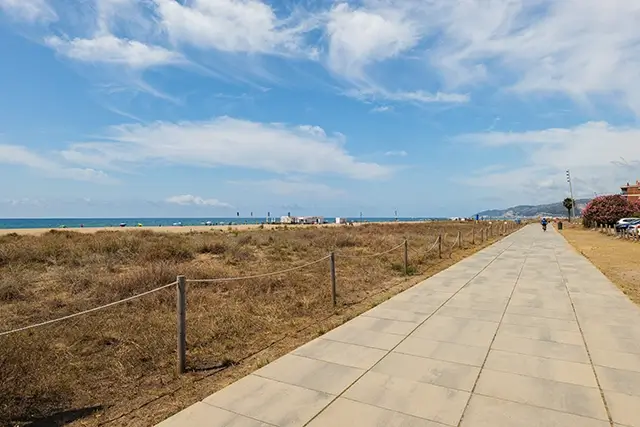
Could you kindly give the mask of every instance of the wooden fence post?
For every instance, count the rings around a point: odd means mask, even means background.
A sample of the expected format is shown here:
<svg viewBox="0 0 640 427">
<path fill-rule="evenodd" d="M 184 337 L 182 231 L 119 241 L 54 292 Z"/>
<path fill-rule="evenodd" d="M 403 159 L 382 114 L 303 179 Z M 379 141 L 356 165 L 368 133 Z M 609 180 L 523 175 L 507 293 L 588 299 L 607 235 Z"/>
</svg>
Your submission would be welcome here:
<svg viewBox="0 0 640 427">
<path fill-rule="evenodd" d="M 403 259 L 404 263 L 404 274 L 407 275 L 408 275 L 408 242 L 406 238 L 404 241 L 404 255 Z"/>
<path fill-rule="evenodd" d="M 335 253 L 331 251 L 330 258 L 330 269 L 331 277 L 332 297 L 332 301 L 334 308 L 337 304 L 336 285 L 336 280 L 335 259 Z"/>
<path fill-rule="evenodd" d="M 472 245 L 475 245 L 476 244 L 475 239 L 475 228 L 472 228 Z"/>
<path fill-rule="evenodd" d="M 438 248 L 439 258 L 442 259 L 442 240 L 442 234 L 440 234 L 438 238 Z"/>
<path fill-rule="evenodd" d="M 459 248 L 463 248 L 462 234 L 461 231 L 458 231 L 458 235 L 457 238 L 458 242 L 458 246 Z"/>
<path fill-rule="evenodd" d="M 176 304 L 177 312 L 177 374 L 183 374 L 186 370 L 186 277 L 180 274 L 177 278 L 177 300 Z"/>
</svg>

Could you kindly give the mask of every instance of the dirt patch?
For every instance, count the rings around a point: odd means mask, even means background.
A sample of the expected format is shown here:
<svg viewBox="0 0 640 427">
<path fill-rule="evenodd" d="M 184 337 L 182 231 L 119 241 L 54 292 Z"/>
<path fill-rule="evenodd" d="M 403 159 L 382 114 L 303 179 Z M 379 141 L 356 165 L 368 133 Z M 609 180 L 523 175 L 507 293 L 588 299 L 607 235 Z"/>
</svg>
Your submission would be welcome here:
<svg viewBox="0 0 640 427">
<path fill-rule="evenodd" d="M 146 426 L 154 424 L 250 372 L 489 244 L 480 237 L 485 224 L 441 223 L 366 225 L 355 227 L 282 228 L 269 230 L 179 233 L 155 233 L 148 230 L 87 233 L 55 231 L 37 235 L 0 235 L 0 332 L 99 306 L 172 282 L 179 273 L 191 279 L 246 276 L 288 269 L 336 253 L 338 307 L 332 307 L 328 261 L 285 274 L 248 280 L 202 284 L 187 284 L 187 375 L 175 375 L 175 291 L 173 287 L 130 302 L 66 321 L 0 338 L 0 425 L 23 425 Z M 409 243 L 409 276 L 404 275 L 402 247 L 405 238 Z M 444 260 L 439 259 L 435 239 L 443 235 Z M 399 245 L 397 249 L 382 256 L 370 257 Z M 500 237 L 495 227 L 490 242 Z"/>
<path fill-rule="evenodd" d="M 615 237 L 579 227 L 571 227 L 561 232 L 566 239 L 580 252 L 585 256 L 599 269 L 635 303 L 640 305 L 640 243 L 635 241 L 623 240 Z"/>
</svg>

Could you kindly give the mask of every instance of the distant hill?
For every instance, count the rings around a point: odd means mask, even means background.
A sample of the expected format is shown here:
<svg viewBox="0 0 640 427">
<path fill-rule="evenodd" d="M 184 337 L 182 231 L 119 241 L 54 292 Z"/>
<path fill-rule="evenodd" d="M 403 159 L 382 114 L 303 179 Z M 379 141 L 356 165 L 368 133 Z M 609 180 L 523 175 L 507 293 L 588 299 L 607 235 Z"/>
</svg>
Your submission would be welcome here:
<svg viewBox="0 0 640 427">
<path fill-rule="evenodd" d="M 505 209 L 496 209 L 483 211 L 478 213 L 479 217 L 502 217 L 506 218 L 521 217 L 557 216 L 565 216 L 568 214 L 561 201 L 556 203 L 539 205 L 521 205 L 512 207 Z M 575 211 L 578 216 L 591 199 L 577 199 Z"/>
</svg>

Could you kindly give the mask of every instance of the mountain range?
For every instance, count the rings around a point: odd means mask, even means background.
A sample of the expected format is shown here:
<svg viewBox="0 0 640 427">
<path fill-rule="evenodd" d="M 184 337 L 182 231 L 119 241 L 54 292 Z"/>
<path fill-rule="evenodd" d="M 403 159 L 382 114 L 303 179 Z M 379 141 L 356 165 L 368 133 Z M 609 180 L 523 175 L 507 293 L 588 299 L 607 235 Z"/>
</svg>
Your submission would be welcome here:
<svg viewBox="0 0 640 427">
<path fill-rule="evenodd" d="M 483 211 L 476 214 L 482 217 L 497 217 L 504 218 L 527 217 L 554 216 L 567 216 L 567 211 L 561 202 L 538 205 L 521 205 L 512 207 L 505 209 L 496 209 Z M 580 215 L 581 211 L 585 208 L 587 204 L 591 199 L 576 199 L 575 215 Z"/>
</svg>

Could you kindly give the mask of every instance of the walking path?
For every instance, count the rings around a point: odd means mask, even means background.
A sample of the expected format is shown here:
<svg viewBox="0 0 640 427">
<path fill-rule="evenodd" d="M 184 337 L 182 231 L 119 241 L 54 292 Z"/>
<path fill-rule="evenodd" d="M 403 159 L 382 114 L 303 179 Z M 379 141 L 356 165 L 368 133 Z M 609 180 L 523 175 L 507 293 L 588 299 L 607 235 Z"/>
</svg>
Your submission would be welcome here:
<svg viewBox="0 0 640 427">
<path fill-rule="evenodd" d="M 554 229 L 543 233 L 540 226 L 528 226 L 266 366 L 159 424 L 163 427 L 266 427 L 270 426 L 349 427 L 431 427 L 576 426 L 583 427 L 640 426 L 640 310 L 587 260 L 575 252 Z"/>
</svg>

